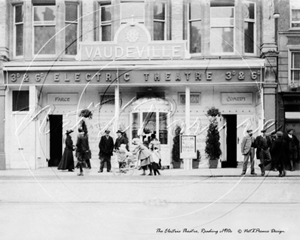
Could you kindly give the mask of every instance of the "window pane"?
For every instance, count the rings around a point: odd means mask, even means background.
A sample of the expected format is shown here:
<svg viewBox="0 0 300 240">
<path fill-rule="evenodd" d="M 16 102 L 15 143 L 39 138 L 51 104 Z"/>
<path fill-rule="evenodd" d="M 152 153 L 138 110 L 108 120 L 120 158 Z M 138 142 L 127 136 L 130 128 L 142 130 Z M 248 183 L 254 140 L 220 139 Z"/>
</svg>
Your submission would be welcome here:
<svg viewBox="0 0 300 240">
<path fill-rule="evenodd" d="M 159 140 L 161 144 L 168 144 L 168 138 L 167 121 L 167 113 L 159 113 Z"/>
<path fill-rule="evenodd" d="M 111 19 L 111 6 L 101 6 L 101 21 L 110 21 Z"/>
<path fill-rule="evenodd" d="M 165 23 L 163 22 L 154 22 L 154 40 L 164 40 L 164 27 Z"/>
<path fill-rule="evenodd" d="M 211 53 L 231 52 L 233 52 L 233 28 L 212 28 L 210 34 L 211 40 L 210 45 Z"/>
<path fill-rule="evenodd" d="M 211 18 L 233 18 L 234 16 L 234 8 L 226 8 L 218 7 L 215 7 L 211 8 Z"/>
<path fill-rule="evenodd" d="M 300 52 L 296 52 L 292 53 L 292 68 L 299 68 L 300 70 Z"/>
<path fill-rule="evenodd" d="M 165 20 L 165 4 L 161 3 L 154 3 L 154 19 L 161 20 Z"/>
<path fill-rule="evenodd" d="M 298 8 L 299 10 L 300 6 L 300 1 L 298 0 L 290 0 L 291 8 Z"/>
<path fill-rule="evenodd" d="M 245 22 L 244 25 L 244 38 L 245 52 L 248 53 L 254 53 L 254 23 Z"/>
<path fill-rule="evenodd" d="M 132 131 L 132 138 L 137 138 L 138 136 L 138 130 L 140 127 L 140 120 L 139 115 L 140 117 L 139 113 L 133 113 Z"/>
<path fill-rule="evenodd" d="M 78 19 L 77 12 L 78 14 L 77 9 L 77 4 L 66 4 L 66 21 L 77 21 Z"/>
<path fill-rule="evenodd" d="M 295 28 L 300 28 L 300 23 L 292 23 L 292 27 Z"/>
<path fill-rule="evenodd" d="M 15 8 L 15 21 L 16 23 L 23 22 L 23 6 L 21 5 L 17 6 Z"/>
<path fill-rule="evenodd" d="M 300 10 L 292 10 L 292 21 L 300 21 Z"/>
<path fill-rule="evenodd" d="M 29 111 L 29 91 L 13 91 L 13 98 L 12 105 L 13 103 L 12 110 L 15 111 Z"/>
<path fill-rule="evenodd" d="M 121 20 L 122 22 L 126 21 L 127 22 L 131 21 L 132 17 L 132 15 L 134 19 L 138 21 L 144 21 L 144 3 L 137 3 L 131 2 L 129 3 L 122 3 L 121 6 Z"/>
<path fill-rule="evenodd" d="M 77 53 L 77 24 L 67 24 L 65 28 L 65 53 L 71 55 L 76 55 Z"/>
<path fill-rule="evenodd" d="M 254 3 L 244 3 L 243 14 L 244 12 L 244 18 L 249 19 L 254 19 Z"/>
<path fill-rule="evenodd" d="M 21 24 L 16 26 L 16 54 L 18 56 L 23 55 L 23 24 Z"/>
<path fill-rule="evenodd" d="M 300 80 L 300 71 L 299 70 L 296 70 L 292 71 L 292 80 Z"/>
<path fill-rule="evenodd" d="M 143 119 L 144 129 L 147 129 L 151 131 L 149 132 L 153 132 L 152 133 L 156 131 L 156 113 L 154 112 L 146 112 L 148 113 L 143 113 Z"/>
<path fill-rule="evenodd" d="M 39 54 L 55 54 L 55 37 L 53 37 L 55 34 L 55 27 L 53 26 L 40 26 L 34 28 L 34 52 L 36 55 L 39 51 Z M 43 45 L 46 44 L 45 46 Z"/>
<path fill-rule="evenodd" d="M 35 6 L 34 9 L 34 21 L 55 21 L 55 7 L 53 6 Z"/>
<path fill-rule="evenodd" d="M 234 24 L 234 19 L 224 18 L 213 18 L 215 19 L 211 19 L 211 25 L 212 27 L 219 26 L 233 26 Z"/>
<path fill-rule="evenodd" d="M 108 26 L 102 26 L 101 39 L 103 41 L 109 41 L 113 40 L 111 38 L 111 25 L 106 25 Z"/>
<path fill-rule="evenodd" d="M 200 19 L 201 17 L 201 11 L 200 4 L 199 0 L 192 0 L 190 4 L 189 5 L 189 17 L 190 21 L 192 19 Z"/>
<path fill-rule="evenodd" d="M 201 26 L 201 21 L 197 21 L 195 22 L 191 22 L 190 25 L 190 52 L 193 53 L 197 53 L 201 52 L 201 30 L 200 32 Z"/>
</svg>

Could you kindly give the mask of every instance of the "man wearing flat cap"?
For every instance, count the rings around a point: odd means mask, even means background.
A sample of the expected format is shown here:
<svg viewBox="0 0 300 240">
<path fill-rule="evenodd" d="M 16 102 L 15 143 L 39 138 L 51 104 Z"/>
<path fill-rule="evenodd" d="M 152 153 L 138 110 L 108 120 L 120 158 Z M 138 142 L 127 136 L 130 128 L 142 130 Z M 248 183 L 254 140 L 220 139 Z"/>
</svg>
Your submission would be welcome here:
<svg viewBox="0 0 300 240">
<path fill-rule="evenodd" d="M 107 165 L 107 172 L 110 172 L 111 170 L 111 156 L 113 155 L 114 143 L 113 138 L 109 135 L 110 133 L 109 129 L 105 130 L 105 135 L 101 137 L 99 144 L 99 149 L 100 149 L 99 153 L 100 163 L 100 170 L 98 171 L 99 173 L 103 172 L 104 165 L 105 161 Z"/>
<path fill-rule="evenodd" d="M 264 130 L 261 130 L 261 135 L 256 137 L 255 142 L 257 149 L 256 155 L 257 159 L 260 159 L 260 163 L 259 166 L 261 170 L 261 176 L 264 176 L 265 174 L 265 167 L 271 160 L 270 150 L 271 144 L 271 140 L 269 136 L 266 136 L 266 129 L 262 129 Z"/>
<path fill-rule="evenodd" d="M 245 175 L 246 173 L 248 162 L 250 157 L 251 173 L 251 175 L 256 175 L 254 168 L 254 163 L 255 145 L 255 138 L 251 135 L 253 135 L 253 132 L 250 128 L 248 131 L 247 129 L 247 134 L 243 139 L 241 145 L 241 151 L 244 156 L 243 167 L 242 174 L 240 175 Z"/>
</svg>

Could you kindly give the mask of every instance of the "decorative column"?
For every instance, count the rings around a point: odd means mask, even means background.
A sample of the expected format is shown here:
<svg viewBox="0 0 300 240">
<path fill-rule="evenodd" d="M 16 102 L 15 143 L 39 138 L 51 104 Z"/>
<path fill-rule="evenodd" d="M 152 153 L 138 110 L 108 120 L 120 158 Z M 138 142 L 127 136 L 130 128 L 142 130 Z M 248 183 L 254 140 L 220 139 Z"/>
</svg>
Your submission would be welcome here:
<svg viewBox="0 0 300 240">
<path fill-rule="evenodd" d="M 190 86 L 186 86 L 185 91 L 185 124 L 186 128 L 184 133 L 188 135 L 190 132 L 190 99 Z M 184 169 L 187 170 L 191 169 L 192 167 L 192 159 L 189 159 L 187 158 L 183 160 L 184 162 Z"/>
</svg>

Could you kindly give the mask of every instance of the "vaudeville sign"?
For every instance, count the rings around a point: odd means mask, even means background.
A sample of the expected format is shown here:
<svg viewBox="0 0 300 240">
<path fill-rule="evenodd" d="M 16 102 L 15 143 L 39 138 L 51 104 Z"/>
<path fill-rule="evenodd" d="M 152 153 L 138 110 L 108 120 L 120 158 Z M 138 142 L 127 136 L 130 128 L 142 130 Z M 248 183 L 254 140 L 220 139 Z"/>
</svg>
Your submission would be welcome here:
<svg viewBox="0 0 300 240">
<path fill-rule="evenodd" d="M 197 158 L 196 147 L 196 136 L 194 135 L 182 135 L 180 139 L 180 158 L 188 158 L 193 159 Z"/>
</svg>

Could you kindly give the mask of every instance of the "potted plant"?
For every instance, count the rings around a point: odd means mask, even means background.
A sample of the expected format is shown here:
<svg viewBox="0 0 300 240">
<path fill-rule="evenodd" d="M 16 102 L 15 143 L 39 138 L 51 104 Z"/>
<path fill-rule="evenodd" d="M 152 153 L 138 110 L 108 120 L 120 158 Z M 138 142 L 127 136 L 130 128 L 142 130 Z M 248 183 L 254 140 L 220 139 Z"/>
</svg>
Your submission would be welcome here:
<svg viewBox="0 0 300 240">
<path fill-rule="evenodd" d="M 199 150 L 197 150 L 197 155 L 196 159 L 193 159 L 192 164 L 192 168 L 194 169 L 198 169 L 199 168 L 199 164 L 201 159 L 201 155 Z"/>
<path fill-rule="evenodd" d="M 183 163 L 182 159 L 180 159 L 180 134 L 181 130 L 180 126 L 176 126 L 175 131 L 175 137 L 173 139 L 172 157 L 172 162 L 173 168 L 180 168 L 181 164 L 182 163 Z"/>
<path fill-rule="evenodd" d="M 218 164 L 219 158 L 221 156 L 222 152 L 220 146 L 220 134 L 219 136 L 217 117 L 219 117 L 221 114 L 217 108 L 213 107 L 207 111 L 207 115 L 210 121 L 208 131 L 207 130 L 206 143 L 205 152 L 209 160 L 209 168 L 216 168 Z"/>
</svg>

